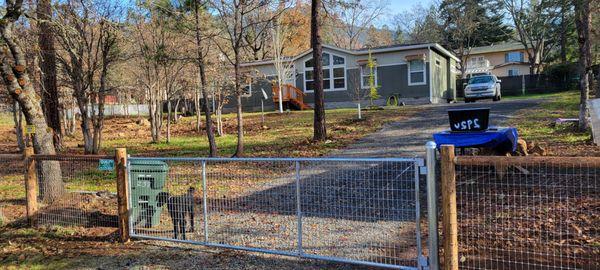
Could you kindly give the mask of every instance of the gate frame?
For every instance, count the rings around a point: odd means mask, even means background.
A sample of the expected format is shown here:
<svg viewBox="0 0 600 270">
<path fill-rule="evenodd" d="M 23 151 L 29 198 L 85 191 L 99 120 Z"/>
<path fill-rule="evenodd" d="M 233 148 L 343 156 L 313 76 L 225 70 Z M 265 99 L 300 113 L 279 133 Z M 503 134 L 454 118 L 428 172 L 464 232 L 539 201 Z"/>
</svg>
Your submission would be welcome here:
<svg viewBox="0 0 600 270">
<path fill-rule="evenodd" d="M 127 156 L 125 168 L 127 177 L 127 202 L 129 217 L 132 213 L 131 192 L 130 162 L 134 160 L 155 160 L 177 162 L 195 162 L 201 164 L 201 182 L 203 193 L 203 202 L 207 200 L 206 188 L 207 184 L 206 173 L 206 162 L 212 161 L 241 162 L 264 162 L 273 161 L 294 163 L 296 194 L 298 234 L 297 239 L 297 252 L 292 252 L 214 243 L 208 241 L 207 203 L 203 203 L 204 228 L 204 241 L 184 240 L 152 236 L 139 235 L 135 233 L 132 218 L 128 218 L 128 227 L 129 236 L 134 238 L 174 242 L 198 245 L 210 247 L 294 257 L 306 259 L 313 259 L 331 262 L 352 264 L 404 270 L 438 270 L 437 241 L 437 219 L 435 188 L 430 188 L 430 184 L 435 187 L 435 143 L 429 142 L 426 147 L 427 151 L 427 160 L 418 157 L 408 158 L 341 158 L 337 157 L 327 158 L 233 158 L 207 157 L 139 157 Z M 414 166 L 415 204 L 415 238 L 417 249 L 416 259 L 417 267 L 395 265 L 344 258 L 310 254 L 304 253 L 302 246 L 302 214 L 300 202 L 300 162 L 318 162 L 321 161 L 354 162 L 408 162 Z M 420 181 L 423 174 L 427 175 L 427 199 L 429 226 L 428 247 L 437 251 L 429 254 L 436 254 L 431 258 L 423 255 L 422 241 L 420 227 L 421 218 L 420 199 Z M 436 233 L 431 234 L 432 230 Z"/>
</svg>

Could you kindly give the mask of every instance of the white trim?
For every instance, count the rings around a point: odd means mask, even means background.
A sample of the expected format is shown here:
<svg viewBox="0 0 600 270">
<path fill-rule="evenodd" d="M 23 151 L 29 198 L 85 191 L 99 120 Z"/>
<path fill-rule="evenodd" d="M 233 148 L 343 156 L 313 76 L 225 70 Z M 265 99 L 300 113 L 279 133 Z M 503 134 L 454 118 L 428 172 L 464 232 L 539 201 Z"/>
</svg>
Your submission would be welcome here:
<svg viewBox="0 0 600 270">
<path fill-rule="evenodd" d="M 423 72 L 423 82 L 419 82 L 413 83 L 411 80 L 411 73 L 413 73 L 410 66 L 410 61 L 409 62 L 407 67 L 408 85 L 409 86 L 413 86 L 426 85 L 427 83 L 427 73 L 426 62 L 423 60 L 411 60 L 412 61 L 422 61 L 423 63 L 423 70 L 415 71 L 413 72 L 415 73 L 419 72 Z"/>
<path fill-rule="evenodd" d="M 343 89 L 328 90 L 324 90 L 324 92 L 332 92 L 347 91 L 347 89 L 345 88 Z M 304 93 L 314 93 L 314 90 L 305 90 Z"/>
<path fill-rule="evenodd" d="M 407 65 L 407 62 L 397 62 L 399 63 L 384 64 L 380 65 L 379 64 L 376 66 L 381 67 L 394 66 Z"/>
<path fill-rule="evenodd" d="M 359 65 L 359 77 L 360 81 L 361 89 L 368 89 L 371 87 L 368 85 L 364 85 L 364 82 L 363 77 L 369 77 L 370 75 L 371 74 L 363 75 L 363 72 L 362 74 L 363 66 L 366 68 L 367 68 L 367 63 Z M 374 68 L 374 82 L 377 87 L 378 85 L 378 68 L 377 64 Z"/>
<path fill-rule="evenodd" d="M 410 50 L 423 49 L 427 49 L 431 50 L 432 47 L 434 47 L 445 55 L 453 59 L 458 62 L 462 61 L 455 56 L 438 43 L 431 43 L 427 44 L 422 44 L 406 46 L 402 46 L 386 48 L 375 49 L 371 50 L 371 53 L 380 53 L 401 51 Z M 322 47 L 328 49 L 345 53 L 347 54 L 356 56 L 361 55 L 368 55 L 370 51 L 366 50 L 354 51 L 344 49 L 329 45 L 322 45 Z M 273 64 L 273 60 L 263 60 L 259 61 L 244 63 L 241 64 L 241 67 L 257 66 L 260 65 Z M 312 53 L 312 48 L 301 53 L 293 58 L 285 59 L 285 61 L 295 61 L 311 53 Z"/>
<path fill-rule="evenodd" d="M 433 72 L 431 72 L 432 67 L 431 66 L 431 61 L 430 63 L 429 82 L 429 99 L 430 103 L 434 103 L 433 86 L 433 78 L 432 76 Z M 428 59 L 430 62 L 432 58 L 432 52 L 431 48 L 428 48 Z M 426 65 L 424 62 L 424 68 L 426 71 Z M 409 66 L 408 64 L 407 69 L 410 69 L 410 65 Z M 410 72 L 409 74 L 409 81 L 410 79 Z"/>
<path fill-rule="evenodd" d="M 345 56 L 328 52 L 323 52 L 324 54 L 327 53 L 329 56 L 329 66 L 324 66 L 323 70 L 329 70 L 329 78 L 326 80 L 329 80 L 329 88 L 324 88 L 323 91 L 325 92 L 340 91 L 346 91 L 347 89 L 348 78 L 347 71 L 348 60 Z M 303 88 L 305 93 L 310 93 L 315 91 L 313 90 L 307 90 L 307 82 L 314 81 L 314 73 L 313 76 L 313 80 L 306 80 L 306 71 L 314 71 L 314 67 L 307 68 L 306 65 L 307 62 L 312 60 L 312 57 L 302 62 L 303 70 L 302 76 L 303 78 Z M 343 68 L 344 75 L 342 79 L 342 77 L 334 77 L 334 68 Z M 344 87 L 340 88 L 335 88 L 335 82 L 336 78 L 344 80 Z M 340 57 L 344 59 L 344 64 L 334 64 L 334 56 Z M 322 79 L 325 80 L 325 78 Z"/>
</svg>

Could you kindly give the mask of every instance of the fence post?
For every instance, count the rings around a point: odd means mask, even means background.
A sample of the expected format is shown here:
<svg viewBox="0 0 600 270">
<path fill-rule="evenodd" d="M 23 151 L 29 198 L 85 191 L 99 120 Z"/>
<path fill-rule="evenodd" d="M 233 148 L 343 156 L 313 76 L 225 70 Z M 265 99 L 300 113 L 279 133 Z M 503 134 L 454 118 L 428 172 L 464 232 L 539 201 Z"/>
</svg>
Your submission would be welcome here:
<svg viewBox="0 0 600 270">
<path fill-rule="evenodd" d="M 435 142 L 429 141 L 426 145 L 426 158 L 427 176 L 426 180 L 427 192 L 428 226 L 428 233 L 429 237 L 428 241 L 429 255 L 429 270 L 439 270 L 439 256 L 438 252 L 439 248 L 438 243 L 437 202 L 436 181 L 436 156 L 437 146 Z"/>
<path fill-rule="evenodd" d="M 455 166 L 455 154 L 453 145 L 442 145 L 441 150 L 441 168 L 442 202 L 442 217 L 444 260 L 444 270 L 458 270 L 458 233 L 457 218 Z"/>
<path fill-rule="evenodd" d="M 36 173 L 36 169 L 35 160 L 33 159 L 34 151 L 33 147 L 26 147 L 24 153 L 24 159 L 26 171 L 25 176 L 26 200 L 26 206 L 27 218 L 30 226 L 33 226 L 35 221 L 34 216 L 38 209 L 37 198 L 38 194 L 38 183 Z"/>
<path fill-rule="evenodd" d="M 115 152 L 115 157 L 117 181 L 118 212 L 118 222 L 120 241 L 123 242 L 128 242 L 130 239 L 129 207 L 129 194 L 127 167 L 127 155 L 126 148 L 117 148 Z"/>
</svg>

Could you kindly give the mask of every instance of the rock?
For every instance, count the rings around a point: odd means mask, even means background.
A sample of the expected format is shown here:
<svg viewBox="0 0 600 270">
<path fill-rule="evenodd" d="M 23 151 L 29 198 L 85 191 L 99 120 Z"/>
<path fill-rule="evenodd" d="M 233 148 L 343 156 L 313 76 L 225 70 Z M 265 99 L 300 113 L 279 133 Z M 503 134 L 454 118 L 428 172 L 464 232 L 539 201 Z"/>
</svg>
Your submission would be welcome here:
<svg viewBox="0 0 600 270">
<path fill-rule="evenodd" d="M 522 139 L 518 139 L 517 144 L 517 153 L 520 155 L 524 156 L 528 156 L 527 143 L 526 141 Z"/>
</svg>

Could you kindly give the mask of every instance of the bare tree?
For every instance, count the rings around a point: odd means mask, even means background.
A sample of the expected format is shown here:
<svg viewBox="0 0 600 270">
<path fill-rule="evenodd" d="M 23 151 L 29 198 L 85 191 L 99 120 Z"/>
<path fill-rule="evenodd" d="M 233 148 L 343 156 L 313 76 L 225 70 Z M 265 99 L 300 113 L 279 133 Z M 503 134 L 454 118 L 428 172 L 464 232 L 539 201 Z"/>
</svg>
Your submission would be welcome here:
<svg viewBox="0 0 600 270">
<path fill-rule="evenodd" d="M 374 23 L 376 19 L 385 14 L 386 9 L 389 5 L 388 0 L 375 0 L 371 1 L 355 0 L 340 0 L 331 5 L 332 18 L 337 18 L 337 20 L 326 20 L 329 27 L 336 30 L 333 34 L 337 32 L 341 34 L 341 36 L 333 36 L 335 45 L 347 49 L 356 49 L 363 46 L 360 42 L 362 36 L 366 33 L 370 26 Z"/>
<path fill-rule="evenodd" d="M 322 141 L 326 140 L 327 136 L 325 117 L 324 95 L 323 84 L 322 41 L 320 31 L 321 24 L 320 21 L 320 9 L 322 8 L 322 4 L 321 0 L 312 0 L 311 11 L 311 43 L 314 66 L 314 100 L 315 106 L 314 108 L 313 141 Z"/>
<path fill-rule="evenodd" d="M 133 20 L 133 29 L 135 51 L 134 53 L 139 68 L 132 71 L 137 74 L 138 84 L 144 88 L 149 106 L 150 123 L 152 142 L 156 143 L 161 140 L 163 121 L 163 105 L 168 96 L 168 92 L 172 90 L 174 85 L 172 80 L 176 80 L 181 71 L 181 60 L 175 56 L 181 55 L 182 46 L 182 42 L 178 42 L 178 34 L 174 29 L 172 15 L 173 10 L 171 6 L 161 6 L 160 3 L 149 2 L 147 3 L 141 3 L 136 12 L 131 15 Z"/>
<path fill-rule="evenodd" d="M 501 0 L 501 3 L 505 8 L 514 25 L 518 37 L 518 41 L 524 46 L 528 56 L 528 60 L 530 67 L 530 74 L 538 74 L 541 70 L 540 63 L 544 61 L 553 45 L 549 40 L 549 35 L 552 29 L 549 25 L 554 25 L 560 17 L 559 7 L 554 0 L 541 0 L 537 1 L 519 0 Z"/>
<path fill-rule="evenodd" d="M 588 122 L 587 118 L 588 114 L 588 103 L 590 88 L 590 79 L 592 75 L 592 65 L 591 42 L 592 17 L 590 0 L 572 0 L 575 7 L 575 18 L 578 36 L 579 52 L 579 58 L 578 67 L 580 78 L 579 77 L 580 97 L 579 126 L 579 131 L 584 131 L 588 129 Z"/>
<path fill-rule="evenodd" d="M 444 43 L 445 42 L 449 47 L 454 48 L 457 57 L 462 60 L 458 63 L 463 79 L 466 75 L 467 60 L 470 54 L 472 48 L 476 41 L 475 34 L 479 24 L 476 18 L 477 11 L 476 8 L 477 3 L 455 0 L 449 0 L 443 2 L 440 8 L 444 21 L 442 26 L 446 34 Z"/>
<path fill-rule="evenodd" d="M 63 70 L 69 85 L 73 90 L 73 95 L 80 112 L 85 154 L 95 154 L 99 152 L 101 146 L 103 125 L 105 116 L 104 111 L 105 97 L 109 89 L 107 79 L 109 70 L 118 57 L 116 49 L 118 40 L 112 20 L 113 16 L 118 17 L 117 11 L 119 7 L 110 4 L 100 5 L 86 1 L 68 1 L 58 7 L 57 12 L 58 20 L 54 23 L 58 40 L 64 53 L 58 55 L 58 61 Z"/>
<path fill-rule="evenodd" d="M 283 114 L 283 87 L 286 81 L 293 79 L 294 71 L 294 65 L 293 61 L 289 58 L 284 56 L 283 54 L 285 47 L 285 42 L 287 39 L 287 34 L 289 30 L 289 25 L 280 24 L 278 20 L 275 20 L 274 25 L 272 29 L 272 47 L 274 56 L 273 59 L 274 66 L 277 73 L 277 85 L 279 90 L 277 94 L 279 95 L 279 112 Z"/>
<path fill-rule="evenodd" d="M 407 42 L 413 43 L 442 42 L 443 40 L 440 18 L 440 15 L 437 7 L 433 4 L 425 8 L 421 3 L 415 5 L 410 9 L 393 17 L 393 24 L 397 35 L 396 40 L 403 40 L 407 39 Z"/>
<path fill-rule="evenodd" d="M 207 89 L 208 83 L 206 76 L 206 57 L 208 53 L 209 46 L 207 44 L 207 39 L 213 38 L 216 34 L 208 32 L 210 28 L 206 27 L 208 19 L 206 15 L 206 8 L 207 3 L 205 1 L 193 0 L 194 28 L 194 34 L 196 45 L 196 62 L 198 67 L 200 83 L 200 94 L 195 99 L 196 105 L 200 102 L 200 97 L 202 97 L 202 110 L 205 115 L 207 140 L 209 141 L 209 156 L 216 156 L 218 151 L 215 139 L 211 113 L 209 102 L 209 97 Z M 197 126 L 199 130 L 200 116 L 200 112 L 197 107 Z"/>
<path fill-rule="evenodd" d="M 242 55 L 243 49 L 248 45 L 245 39 L 245 36 L 251 28 L 258 24 L 264 23 L 271 20 L 278 14 L 273 14 L 270 16 L 265 16 L 261 19 L 250 20 L 249 16 L 255 12 L 259 12 L 271 4 L 271 1 L 265 0 L 214 0 L 212 6 L 217 13 L 228 45 L 227 47 L 222 46 L 219 42 L 215 42 L 225 57 L 234 68 L 235 95 L 236 103 L 237 125 L 237 146 L 234 156 L 239 157 L 244 155 L 244 146 L 242 100 L 243 91 L 242 84 L 242 75 L 241 71 Z"/>
<path fill-rule="evenodd" d="M 41 105 L 41 100 L 33 87 L 27 68 L 27 64 L 23 48 L 13 31 L 16 22 L 21 16 L 23 12 L 22 8 L 23 0 L 18 0 L 14 1 L 6 0 L 6 10 L 4 15 L 0 21 L 0 74 L 11 97 L 18 103 L 22 110 L 27 124 L 35 127 L 35 132 L 32 137 L 32 140 L 35 153 L 52 155 L 56 153 L 53 143 L 53 135 L 48 130 L 48 126 Z M 60 165 L 57 161 L 45 161 L 40 163 L 42 186 L 42 190 L 41 194 L 45 200 L 52 201 L 58 199 L 64 192 L 64 185 L 62 181 Z"/>
</svg>

